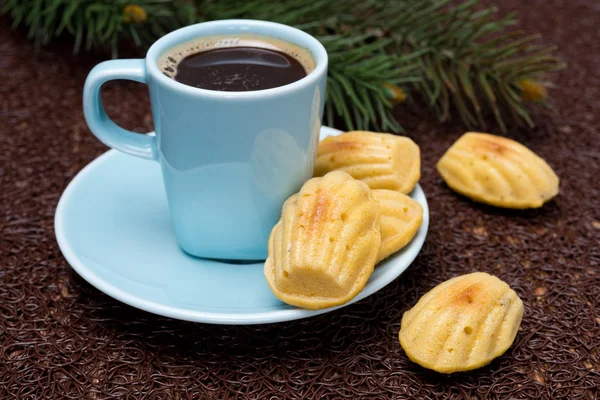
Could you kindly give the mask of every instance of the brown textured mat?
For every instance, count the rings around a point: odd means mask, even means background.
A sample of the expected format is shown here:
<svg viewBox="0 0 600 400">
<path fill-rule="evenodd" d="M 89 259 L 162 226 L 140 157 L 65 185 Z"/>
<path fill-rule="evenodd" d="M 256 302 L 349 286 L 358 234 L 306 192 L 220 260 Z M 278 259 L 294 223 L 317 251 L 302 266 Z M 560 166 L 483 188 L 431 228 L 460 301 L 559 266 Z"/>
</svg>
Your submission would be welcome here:
<svg viewBox="0 0 600 400">
<path fill-rule="evenodd" d="M 530 0 L 519 10 L 524 29 L 543 32 L 548 42 L 559 44 L 559 54 L 569 63 L 569 69 L 554 77 L 560 88 L 552 90 L 559 115 L 538 114 L 536 131 L 514 130 L 509 134 L 548 160 L 561 178 L 561 195 L 540 210 L 523 212 L 503 211 L 476 205 L 450 192 L 434 170 L 434 163 L 463 130 L 457 125 L 440 125 L 417 107 L 404 107 L 398 114 L 411 137 L 421 146 L 423 157 L 423 187 L 430 201 L 431 223 L 427 242 L 413 266 L 397 280 L 372 297 L 336 312 L 303 321 L 256 327 L 208 326 L 177 321 L 137 311 L 102 294 L 73 273 L 62 256 L 54 239 L 53 216 L 60 195 L 73 175 L 106 149 L 88 132 L 81 111 L 81 92 L 86 73 L 100 58 L 71 56 L 68 46 L 54 45 L 35 58 L 23 32 L 9 32 L 5 18 L 0 24 L 0 398 L 211 398 L 220 399 L 243 398 L 366 398 L 472 398 L 569 398 L 594 399 L 600 396 L 600 119 L 600 9 L 596 1 Z M 489 366 L 473 372 L 447 377 L 425 371 L 408 361 L 396 339 L 402 314 L 419 296 L 444 279 L 476 270 L 487 271 L 507 281 L 525 301 L 525 317 L 513 348 Z M 142 85 L 115 84 L 106 89 L 106 103 L 110 114 L 126 128 L 147 131 L 151 125 L 147 96 Z M 503 12 L 519 7 L 519 0 L 497 0 Z"/>
</svg>

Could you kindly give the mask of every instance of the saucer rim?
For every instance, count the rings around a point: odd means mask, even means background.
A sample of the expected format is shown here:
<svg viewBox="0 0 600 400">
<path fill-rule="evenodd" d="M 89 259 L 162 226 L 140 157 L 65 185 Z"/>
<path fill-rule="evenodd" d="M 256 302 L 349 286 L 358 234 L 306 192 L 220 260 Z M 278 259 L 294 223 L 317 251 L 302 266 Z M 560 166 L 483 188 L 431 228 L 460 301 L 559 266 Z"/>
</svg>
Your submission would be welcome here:
<svg viewBox="0 0 600 400">
<path fill-rule="evenodd" d="M 248 325 L 274 323 L 282 322 L 306 318 L 330 312 L 357 302 L 379 291 L 401 275 L 412 263 L 419 253 L 424 243 L 429 227 L 429 211 L 427 199 L 424 192 L 418 183 L 409 195 L 423 206 L 423 222 L 418 232 L 408 245 L 398 253 L 385 260 L 379 268 L 390 262 L 399 256 L 403 256 L 404 261 L 401 265 L 392 267 L 387 270 L 375 281 L 369 281 L 364 289 L 358 295 L 348 302 L 338 306 L 320 310 L 307 310 L 293 307 L 283 309 L 243 314 L 189 310 L 166 305 L 131 294 L 96 275 L 91 268 L 86 266 L 70 245 L 67 237 L 65 224 L 70 202 L 79 183 L 83 181 L 98 168 L 115 156 L 120 155 L 118 151 L 110 149 L 82 168 L 66 187 L 59 200 L 54 219 L 55 233 L 59 247 L 68 264 L 85 280 L 97 289 L 119 301 L 136 308 L 159 315 L 182 320 L 201 323 L 232 325 Z M 343 133 L 336 129 L 322 126 L 322 131 L 328 132 L 328 136 Z"/>
</svg>

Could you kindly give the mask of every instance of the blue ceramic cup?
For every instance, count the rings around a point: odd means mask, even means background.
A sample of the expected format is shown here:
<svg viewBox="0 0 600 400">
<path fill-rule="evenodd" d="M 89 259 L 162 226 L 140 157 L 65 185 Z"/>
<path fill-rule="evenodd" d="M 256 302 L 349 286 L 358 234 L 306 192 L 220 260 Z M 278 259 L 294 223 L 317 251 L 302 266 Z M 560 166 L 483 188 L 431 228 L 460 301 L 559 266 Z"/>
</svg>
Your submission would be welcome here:
<svg viewBox="0 0 600 400">
<path fill-rule="evenodd" d="M 192 25 L 165 35 L 151 46 L 145 59 L 128 59 L 103 62 L 92 69 L 85 83 L 83 98 L 84 113 L 89 129 L 105 144 L 124 153 L 160 162 L 174 233 L 181 248 L 190 254 L 198 257 L 255 260 L 266 258 L 269 232 L 279 219 L 282 203 L 311 177 L 322 118 L 328 59 L 324 47 L 313 37 L 297 29 L 276 23 L 250 20 L 223 20 Z M 308 50 L 315 61 L 315 69 L 305 77 L 290 84 L 266 90 L 239 92 L 224 92 L 201 89 L 182 84 L 164 75 L 158 67 L 158 58 L 173 47 L 197 38 L 238 34 L 257 35 L 284 40 Z M 108 118 L 101 101 L 100 90 L 103 83 L 117 79 L 126 79 L 145 83 L 149 88 L 155 135 L 136 134 L 118 126 Z"/>
</svg>

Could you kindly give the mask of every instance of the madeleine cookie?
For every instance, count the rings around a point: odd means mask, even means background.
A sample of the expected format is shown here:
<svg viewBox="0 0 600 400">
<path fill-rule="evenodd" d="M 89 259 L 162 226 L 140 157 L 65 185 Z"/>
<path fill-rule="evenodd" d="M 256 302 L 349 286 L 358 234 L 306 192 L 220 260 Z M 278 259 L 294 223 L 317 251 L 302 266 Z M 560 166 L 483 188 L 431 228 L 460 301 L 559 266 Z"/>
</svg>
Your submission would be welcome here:
<svg viewBox="0 0 600 400">
<path fill-rule="evenodd" d="M 421 205 L 410 197 L 399 192 L 383 189 L 372 190 L 373 196 L 378 203 L 381 211 L 381 243 L 377 260 L 379 262 L 401 249 L 409 243 L 420 228 L 423 218 L 423 209 Z"/>
<path fill-rule="evenodd" d="M 420 151 L 418 146 L 409 138 L 390 134 L 361 131 L 353 131 L 336 136 L 330 136 L 320 142 L 317 152 L 314 174 L 316 176 L 322 176 L 333 170 L 340 170 L 348 173 L 353 177 L 366 183 L 372 189 L 386 189 L 398 191 L 402 193 L 409 193 L 420 179 Z"/>
<path fill-rule="evenodd" d="M 522 301 L 508 285 L 499 279 L 486 273 L 478 272 L 454 278 L 440 284 L 424 295 L 415 306 L 403 315 L 399 337 L 401 346 L 412 361 L 424 367 L 443 373 L 450 373 L 475 369 L 490 363 L 493 359 L 503 354 L 512 344 L 520 325 L 524 309 Z"/>
<path fill-rule="evenodd" d="M 548 164 L 526 147 L 512 140 L 490 134 L 469 132 L 465 134 L 452 145 L 438 162 L 437 169 L 450 188 L 476 201 L 499 207 L 520 209 L 540 207 L 559 193 L 559 179 Z"/>
<path fill-rule="evenodd" d="M 265 263 L 265 275 L 272 292 L 281 300 L 289 304 L 308 309 L 322 309 L 346 303 L 360 292 L 372 273 L 378 254 L 381 239 L 379 206 L 367 185 L 340 171 L 336 171 L 319 178 L 314 178 L 306 182 L 299 192 L 288 199 L 283 206 L 281 218 L 272 231 L 269 240 L 268 257 Z"/>
</svg>

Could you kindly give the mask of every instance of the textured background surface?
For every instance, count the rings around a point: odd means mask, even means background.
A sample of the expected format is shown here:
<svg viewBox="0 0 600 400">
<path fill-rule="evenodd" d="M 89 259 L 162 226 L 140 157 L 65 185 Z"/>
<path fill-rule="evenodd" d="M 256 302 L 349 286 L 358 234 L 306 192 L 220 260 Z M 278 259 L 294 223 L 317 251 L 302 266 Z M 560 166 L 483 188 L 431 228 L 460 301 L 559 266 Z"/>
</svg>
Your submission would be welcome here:
<svg viewBox="0 0 600 400">
<path fill-rule="evenodd" d="M 536 114 L 536 130 L 511 130 L 510 137 L 517 139 L 546 159 L 561 177 L 561 195 L 540 210 L 521 212 L 501 211 L 477 205 L 450 192 L 434 170 L 434 163 L 463 130 L 459 125 L 440 125 L 417 106 L 404 106 L 397 114 L 411 137 L 421 146 L 423 157 L 423 187 L 430 201 L 431 225 L 426 244 L 413 266 L 401 277 L 376 295 L 340 311 L 303 321 L 258 327 L 228 327 L 193 324 L 157 317 L 120 304 L 87 284 L 70 269 L 59 251 L 53 232 L 53 216 L 61 191 L 81 168 L 106 150 L 88 131 L 81 112 L 81 92 L 86 74 L 101 56 L 72 57 L 69 44 L 52 45 L 36 57 L 23 32 L 10 32 L 4 19 L 0 24 L 0 398 L 84 397 L 98 399 L 114 396 L 136 398 L 389 398 L 597 398 L 600 384 L 600 146 L 600 7 L 596 1 L 530 0 L 519 11 L 524 30 L 543 33 L 547 42 L 558 44 L 558 54 L 569 63 L 569 69 L 552 78 L 560 87 L 551 91 L 558 115 Z M 514 346 L 505 355 L 479 371 L 446 377 L 428 372 L 409 362 L 396 340 L 402 313 L 430 288 L 444 279 L 476 270 L 491 272 L 508 282 L 525 301 L 525 316 Z M 142 85 L 114 83 L 104 90 L 108 112 L 123 126 L 143 132 L 152 128 L 147 95 Z M 502 13 L 519 8 L 520 0 L 497 0 Z"/>
</svg>

